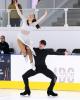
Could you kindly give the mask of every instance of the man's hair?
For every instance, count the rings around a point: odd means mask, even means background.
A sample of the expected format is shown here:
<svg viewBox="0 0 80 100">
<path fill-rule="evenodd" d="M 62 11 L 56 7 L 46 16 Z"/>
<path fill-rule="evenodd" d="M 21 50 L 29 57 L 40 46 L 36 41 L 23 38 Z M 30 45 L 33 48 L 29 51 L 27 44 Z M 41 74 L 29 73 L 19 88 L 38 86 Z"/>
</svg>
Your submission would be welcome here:
<svg viewBox="0 0 80 100">
<path fill-rule="evenodd" d="M 0 36 L 3 37 L 5 40 L 5 36 L 3 35 Z"/>
<path fill-rule="evenodd" d="M 40 43 L 46 46 L 46 41 L 45 40 L 41 40 Z"/>
</svg>

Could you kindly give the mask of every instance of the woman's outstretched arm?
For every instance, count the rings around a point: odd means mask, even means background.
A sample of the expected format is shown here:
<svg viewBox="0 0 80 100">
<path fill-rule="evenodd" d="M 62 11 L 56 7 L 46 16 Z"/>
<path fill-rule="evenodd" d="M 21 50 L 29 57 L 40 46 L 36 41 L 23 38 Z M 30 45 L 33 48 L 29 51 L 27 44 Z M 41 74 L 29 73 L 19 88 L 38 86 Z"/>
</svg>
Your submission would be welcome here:
<svg viewBox="0 0 80 100">
<path fill-rule="evenodd" d="M 35 22 L 32 23 L 33 27 L 34 26 L 40 23 L 47 15 L 47 11 L 45 11 L 44 15 Z"/>
<path fill-rule="evenodd" d="M 21 19 L 24 19 L 24 17 L 18 6 L 18 5 L 15 1 L 15 5 L 17 12 Z"/>
</svg>

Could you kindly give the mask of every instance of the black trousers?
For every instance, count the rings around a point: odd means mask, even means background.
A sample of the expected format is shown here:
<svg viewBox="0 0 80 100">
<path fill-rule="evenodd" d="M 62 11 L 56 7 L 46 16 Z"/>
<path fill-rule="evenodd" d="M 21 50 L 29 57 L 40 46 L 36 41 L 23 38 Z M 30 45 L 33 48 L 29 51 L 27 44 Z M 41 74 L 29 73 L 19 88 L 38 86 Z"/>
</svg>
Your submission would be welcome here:
<svg viewBox="0 0 80 100">
<path fill-rule="evenodd" d="M 10 21 L 10 25 L 13 27 L 16 27 L 14 26 L 19 27 L 20 25 L 21 19 L 20 18 L 18 19 L 12 19 L 11 17 Z"/>
<path fill-rule="evenodd" d="M 31 88 L 29 88 L 29 83 L 28 78 L 37 74 L 40 73 L 44 74 L 46 76 L 51 79 L 51 82 L 49 88 L 48 86 L 48 90 L 52 91 L 57 79 L 56 75 L 44 65 L 46 67 L 43 69 L 39 68 L 41 69 L 36 69 L 36 71 L 34 71 L 31 69 L 25 73 L 22 77 L 25 85 L 25 91 L 26 91 Z"/>
</svg>

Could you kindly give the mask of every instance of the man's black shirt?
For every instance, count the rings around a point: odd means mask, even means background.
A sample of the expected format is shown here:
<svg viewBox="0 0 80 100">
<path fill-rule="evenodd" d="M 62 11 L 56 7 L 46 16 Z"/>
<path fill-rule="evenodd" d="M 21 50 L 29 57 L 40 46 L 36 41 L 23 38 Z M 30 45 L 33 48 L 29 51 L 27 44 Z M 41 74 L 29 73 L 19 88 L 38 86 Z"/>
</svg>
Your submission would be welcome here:
<svg viewBox="0 0 80 100">
<path fill-rule="evenodd" d="M 54 55 L 55 54 L 53 49 L 44 49 L 34 48 L 34 49 L 36 56 L 34 56 L 36 69 L 43 69 L 47 67 L 45 61 L 47 55 Z"/>
</svg>

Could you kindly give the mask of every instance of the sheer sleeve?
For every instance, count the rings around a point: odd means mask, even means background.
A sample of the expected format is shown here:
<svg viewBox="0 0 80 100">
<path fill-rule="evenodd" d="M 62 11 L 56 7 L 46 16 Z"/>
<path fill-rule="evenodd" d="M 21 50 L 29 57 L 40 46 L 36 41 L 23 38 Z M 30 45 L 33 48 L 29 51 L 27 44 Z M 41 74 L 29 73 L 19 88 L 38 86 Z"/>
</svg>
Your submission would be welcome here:
<svg viewBox="0 0 80 100">
<path fill-rule="evenodd" d="M 20 17 L 24 22 L 25 18 L 18 7 L 17 4 L 15 4 L 17 12 Z"/>
<path fill-rule="evenodd" d="M 35 22 L 32 23 L 33 27 L 34 26 L 40 23 L 46 16 L 46 15 L 45 13 L 42 17 Z"/>
</svg>

